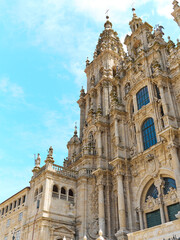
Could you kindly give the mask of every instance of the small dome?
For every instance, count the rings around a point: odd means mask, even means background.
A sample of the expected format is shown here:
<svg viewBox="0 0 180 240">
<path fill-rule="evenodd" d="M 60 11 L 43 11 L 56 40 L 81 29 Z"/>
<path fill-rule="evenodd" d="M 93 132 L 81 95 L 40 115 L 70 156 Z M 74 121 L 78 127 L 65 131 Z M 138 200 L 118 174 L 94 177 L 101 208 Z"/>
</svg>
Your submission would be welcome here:
<svg viewBox="0 0 180 240">
<path fill-rule="evenodd" d="M 109 19 L 108 15 L 106 18 L 107 20 L 104 25 L 105 29 L 111 29 L 112 27 L 112 23 L 107 19 Z"/>
</svg>

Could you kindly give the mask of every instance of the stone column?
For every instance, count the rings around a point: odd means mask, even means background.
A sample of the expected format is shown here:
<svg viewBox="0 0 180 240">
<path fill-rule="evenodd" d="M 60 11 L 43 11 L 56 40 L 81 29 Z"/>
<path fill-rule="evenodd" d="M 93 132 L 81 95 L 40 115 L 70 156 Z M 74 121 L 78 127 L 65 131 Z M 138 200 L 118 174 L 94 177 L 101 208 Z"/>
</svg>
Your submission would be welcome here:
<svg viewBox="0 0 180 240">
<path fill-rule="evenodd" d="M 88 189 L 87 182 L 87 178 L 83 177 L 85 178 L 81 178 L 78 182 L 78 189 L 79 195 L 77 195 L 78 199 L 77 198 L 77 202 L 79 202 L 77 210 L 77 213 L 80 217 L 81 224 L 79 234 L 79 238 L 82 239 L 87 232 L 87 200 L 88 202 L 87 195 L 87 187 Z"/>
<path fill-rule="evenodd" d="M 108 82 L 103 82 L 104 96 L 104 101 L 105 115 L 107 115 L 109 110 L 109 104 L 108 89 Z"/>
<path fill-rule="evenodd" d="M 164 203 L 163 205 L 162 194 L 162 184 L 163 182 L 161 178 L 157 179 L 156 179 L 154 183 L 155 186 L 157 187 L 159 200 L 160 200 L 160 205 L 159 203 L 160 207 L 160 211 L 161 221 L 162 224 L 165 223 L 164 206 L 163 208 Z"/>
<path fill-rule="evenodd" d="M 102 109 L 101 98 L 101 85 L 97 90 L 97 108 L 101 107 Z"/>
<path fill-rule="evenodd" d="M 143 216 L 143 212 L 139 207 L 138 212 L 140 225 L 140 230 L 143 230 L 144 229 Z"/>
<path fill-rule="evenodd" d="M 105 217 L 104 202 L 104 186 L 101 180 L 99 180 L 98 185 L 98 197 L 99 213 L 99 229 L 101 229 L 104 235 L 105 233 Z"/>
<path fill-rule="evenodd" d="M 118 119 L 115 118 L 114 123 L 115 132 L 116 146 L 120 145 L 119 144 L 119 136 L 118 123 Z"/>
<path fill-rule="evenodd" d="M 164 88 L 162 84 L 160 84 L 159 87 L 161 99 L 164 113 L 164 115 L 168 115 L 168 109 L 167 104 L 165 99 Z"/>
<path fill-rule="evenodd" d="M 98 140 L 97 144 L 98 142 L 98 155 L 101 156 L 102 156 L 102 141 L 101 132 L 99 129 L 98 133 L 98 137 L 97 142 Z"/>
<path fill-rule="evenodd" d="M 180 173 L 179 175 L 180 171 L 180 161 L 178 155 L 177 148 L 175 144 L 172 143 L 168 145 L 168 150 L 169 148 L 172 157 L 172 161 L 173 167 L 175 178 L 177 190 L 177 192 L 179 200 L 180 200 Z"/>
<path fill-rule="evenodd" d="M 133 103 L 134 109 L 134 113 L 137 113 L 138 109 L 137 111 L 137 102 L 136 95 L 133 95 Z"/>
<path fill-rule="evenodd" d="M 120 93 L 121 89 L 119 83 L 117 86 L 117 95 L 119 103 L 123 102 L 122 101 L 121 96 L 121 91 Z"/>
<path fill-rule="evenodd" d="M 82 139 L 83 134 L 83 130 L 85 118 L 85 101 L 83 101 L 79 104 L 80 110 L 80 139 Z"/>
<path fill-rule="evenodd" d="M 123 184 L 123 176 L 120 174 L 118 174 L 117 177 L 118 199 L 118 211 L 120 226 L 120 230 L 126 230 L 126 220 L 125 203 L 124 197 Z"/>
</svg>

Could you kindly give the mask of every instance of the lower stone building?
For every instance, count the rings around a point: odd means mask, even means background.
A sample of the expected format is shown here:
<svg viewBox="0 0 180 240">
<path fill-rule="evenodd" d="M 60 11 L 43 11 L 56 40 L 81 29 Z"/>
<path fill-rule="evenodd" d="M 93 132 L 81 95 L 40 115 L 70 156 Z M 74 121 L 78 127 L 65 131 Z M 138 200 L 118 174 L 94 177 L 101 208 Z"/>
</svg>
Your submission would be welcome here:
<svg viewBox="0 0 180 240">
<path fill-rule="evenodd" d="M 180 100 L 180 43 L 175 44 L 169 37 L 167 42 L 163 39 L 164 34 L 160 25 L 153 30 L 152 26 L 138 17 L 133 8 L 133 17 L 129 24 L 131 29 L 131 35 L 127 35 L 124 42 L 127 47 L 126 53 L 108 17 L 104 25 L 104 29 L 100 36 L 91 62 L 87 59 L 85 72 L 87 76 L 87 92 L 82 88 L 78 102 L 80 109 L 80 127 L 79 138 L 75 127 L 74 135 L 67 144 L 68 154 L 63 166 L 55 165 L 53 155 L 53 149 L 51 146 L 44 165 L 40 167 L 41 159 L 39 153 L 36 159 L 30 186 L 26 188 L 0 204 L 0 240 L 62 240 L 65 235 L 67 240 L 73 239 L 77 240 L 82 239 L 86 235 L 88 239 L 96 239 L 100 228 L 105 239 L 132 240 L 151 240 L 176 239 L 180 238 Z M 179 24 L 179 16 L 180 7 L 176 0 L 173 3 L 173 12 L 174 20 Z"/>
</svg>

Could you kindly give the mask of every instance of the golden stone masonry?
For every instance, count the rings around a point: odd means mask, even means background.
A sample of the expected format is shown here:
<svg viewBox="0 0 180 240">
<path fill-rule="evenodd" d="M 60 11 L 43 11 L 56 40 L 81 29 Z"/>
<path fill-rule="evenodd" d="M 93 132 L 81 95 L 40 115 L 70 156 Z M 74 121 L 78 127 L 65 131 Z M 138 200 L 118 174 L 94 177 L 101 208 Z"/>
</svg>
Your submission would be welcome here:
<svg viewBox="0 0 180 240">
<path fill-rule="evenodd" d="M 73 136 L 67 144 L 68 154 L 63 166 L 59 166 L 54 163 L 53 148 L 50 147 L 44 166 L 40 167 L 41 159 L 40 155 L 37 156 L 30 185 L 0 204 L 0 240 L 62 240 L 64 236 L 68 240 L 96 239 L 139 240 L 157 240 L 180 239 L 180 42 L 174 43 L 169 37 L 167 43 L 163 38 L 163 26 L 158 26 L 153 30 L 152 26 L 138 17 L 133 8 L 133 17 L 129 24 L 131 29 L 131 35 L 127 35 L 124 42 L 127 47 L 126 54 L 108 16 L 94 53 L 93 61 L 86 60 L 87 94 L 82 87 L 78 102 L 80 109 L 80 132 L 78 137 L 76 126 Z M 173 0 L 173 15 L 175 22 L 180 26 L 180 7 L 178 1 Z M 101 235 L 98 239 L 99 229 L 103 230 Z"/>
</svg>

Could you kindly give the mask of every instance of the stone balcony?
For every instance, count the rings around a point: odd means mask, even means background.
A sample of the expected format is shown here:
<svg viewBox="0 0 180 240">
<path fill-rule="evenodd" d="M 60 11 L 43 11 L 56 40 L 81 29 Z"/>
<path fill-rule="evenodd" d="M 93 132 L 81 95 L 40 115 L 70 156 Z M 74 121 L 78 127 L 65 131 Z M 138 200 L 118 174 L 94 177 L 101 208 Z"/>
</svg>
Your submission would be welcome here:
<svg viewBox="0 0 180 240">
<path fill-rule="evenodd" d="M 128 234 L 128 240 L 164 240 L 179 239 L 180 237 L 180 219 L 179 219 L 169 222 L 153 227 L 142 230 Z"/>
</svg>

